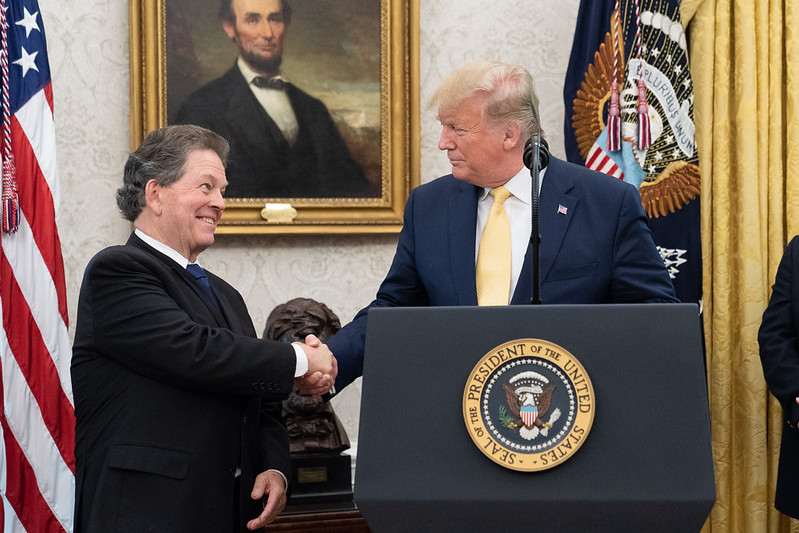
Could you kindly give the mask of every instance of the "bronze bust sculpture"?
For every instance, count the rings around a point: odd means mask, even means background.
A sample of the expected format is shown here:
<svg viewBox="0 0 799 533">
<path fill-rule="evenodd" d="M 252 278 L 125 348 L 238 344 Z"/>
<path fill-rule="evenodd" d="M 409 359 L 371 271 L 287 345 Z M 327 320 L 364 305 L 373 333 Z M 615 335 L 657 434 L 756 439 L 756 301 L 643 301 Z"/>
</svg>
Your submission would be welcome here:
<svg viewBox="0 0 799 533">
<path fill-rule="evenodd" d="M 290 454 L 338 454 L 351 446 L 342 424 L 334 412 L 331 405 L 321 399 L 301 395 L 295 390 L 284 403 L 283 409 L 290 438 Z M 263 337 L 284 342 L 303 341 L 308 334 L 314 334 L 323 342 L 340 329 L 341 325 L 337 316 L 324 304 L 308 298 L 295 298 L 274 308 L 267 319 Z"/>
</svg>

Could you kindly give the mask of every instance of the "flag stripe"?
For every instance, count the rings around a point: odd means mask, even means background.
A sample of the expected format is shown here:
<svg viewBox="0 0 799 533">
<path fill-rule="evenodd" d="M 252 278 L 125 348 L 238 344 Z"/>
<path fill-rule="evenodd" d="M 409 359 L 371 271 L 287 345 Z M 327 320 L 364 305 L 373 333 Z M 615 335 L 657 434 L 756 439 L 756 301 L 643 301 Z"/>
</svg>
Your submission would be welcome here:
<svg viewBox="0 0 799 533">
<path fill-rule="evenodd" d="M 35 241 L 56 284 L 58 295 L 58 309 L 65 324 L 68 324 L 68 312 L 66 306 L 66 298 L 63 263 L 55 219 L 55 202 L 50 183 L 54 178 L 48 180 L 42 169 L 46 170 L 57 179 L 57 172 L 52 168 L 55 164 L 54 147 L 43 141 L 36 141 L 36 137 L 30 138 L 26 137 L 24 129 L 28 128 L 32 134 L 41 136 L 43 132 L 28 124 L 30 115 L 53 118 L 49 113 L 42 113 L 43 109 L 50 110 L 41 92 L 20 110 L 23 122 L 12 121 L 12 146 L 17 167 L 17 175 L 26 174 L 27 180 L 17 179 L 22 212 L 29 221 Z M 38 159 L 37 150 L 42 152 L 42 160 Z M 54 131 L 50 131 L 49 135 L 54 135 Z M 31 106 L 31 102 L 39 104 Z"/>
<path fill-rule="evenodd" d="M 3 239 L 3 253 L 13 272 L 26 274 L 15 278 L 29 310 L 39 330 L 53 364 L 57 368 L 60 385 L 70 402 L 72 404 L 72 386 L 69 373 L 70 357 L 70 343 L 67 326 L 61 316 L 52 312 L 58 308 L 59 297 L 57 288 L 34 240 L 27 218 L 23 215 L 20 219 L 20 228 L 16 233 Z M 59 285 L 64 285 L 63 279 Z"/>
<path fill-rule="evenodd" d="M 2 371 L 4 386 L 3 395 L 6 424 L 3 433 L 14 439 L 24 452 L 29 469 L 33 472 L 43 498 L 63 524 L 70 524 L 72 517 L 72 510 L 74 491 L 73 469 L 65 461 L 44 421 L 40 410 L 24 376 L 14 357 L 3 357 Z M 0 350 L 10 354 L 10 349 L 4 334 L 4 330 L 0 329 Z"/>
<path fill-rule="evenodd" d="M 589 153 L 585 166 L 590 169 L 599 171 L 607 174 L 613 177 L 620 178 L 622 174 L 621 170 L 611 158 L 595 143 Z"/>
<path fill-rule="evenodd" d="M 28 383 L 29 387 L 42 411 L 42 416 L 48 429 L 53 436 L 64 459 L 74 472 L 74 433 L 75 421 L 73 408 L 60 385 L 59 375 L 26 302 L 14 277 L 4 252 L 0 257 L 0 283 L 3 287 L 3 324 L 10 349 Z"/>
<path fill-rule="evenodd" d="M 42 496 L 35 483 L 26 483 L 26 479 L 35 479 L 34 474 L 21 449 L 13 438 L 8 438 L 9 430 L 4 417 L 0 417 L 0 425 L 3 431 L 6 450 L 7 485 L 6 490 L 7 499 L 27 531 L 34 532 L 55 532 L 65 531 Z"/>
<path fill-rule="evenodd" d="M 41 175 L 30 181 L 37 183 L 38 187 L 43 187 L 39 180 L 42 176 L 46 180 L 48 196 L 52 190 L 51 202 L 60 196 L 60 191 L 58 179 L 57 160 L 55 141 L 55 128 L 51 98 L 45 93 L 52 87 L 49 83 L 43 90 L 37 93 L 26 103 L 19 110 L 14 116 L 21 127 L 20 133 L 24 133 L 25 143 L 31 145 L 32 151 L 31 162 L 37 162 Z M 16 151 L 19 147 L 12 138 L 12 145 L 17 160 L 21 157 Z M 58 204 L 54 203 L 54 210 L 58 210 Z M 12 134 L 14 129 L 12 124 Z"/>
<path fill-rule="evenodd" d="M 4 459 L 0 463 L 0 524 L 3 524 L 3 533 L 24 533 L 25 531 L 19 519 L 10 503 L 6 498 L 7 490 L 6 484 L 7 474 L 7 470 L 6 466 L 8 461 L 5 449 L 5 439 L 2 421 L 0 421 L 0 458 Z M 0 366 L 0 398 L 3 398 L 2 391 L 3 386 L 2 373 L 2 369 Z M 0 411 L 0 420 L 4 416 L 2 411 Z"/>
</svg>

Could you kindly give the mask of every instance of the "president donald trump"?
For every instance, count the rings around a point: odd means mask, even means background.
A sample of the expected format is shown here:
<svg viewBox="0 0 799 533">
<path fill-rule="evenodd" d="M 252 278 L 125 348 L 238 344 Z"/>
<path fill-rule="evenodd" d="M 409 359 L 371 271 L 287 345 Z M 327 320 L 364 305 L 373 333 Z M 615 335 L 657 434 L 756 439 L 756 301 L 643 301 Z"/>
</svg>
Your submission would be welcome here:
<svg viewBox="0 0 799 533">
<path fill-rule="evenodd" d="M 437 108 L 442 133 L 437 146 L 447 154 L 453 172 L 413 189 L 406 204 L 403 226 L 392 265 L 373 302 L 327 342 L 340 367 L 335 387 L 339 391 L 362 373 L 367 312 L 370 307 L 410 306 L 529 305 L 532 296 L 531 223 L 532 178 L 523 161 L 525 143 L 535 133 L 542 133 L 531 73 L 520 66 L 494 62 L 474 63 L 450 74 L 435 92 L 430 106 Z M 677 302 L 672 284 L 651 236 L 638 192 L 632 185 L 552 156 L 541 177 L 539 219 L 542 238 L 540 253 L 540 294 L 543 304 L 575 304 Z"/>
</svg>

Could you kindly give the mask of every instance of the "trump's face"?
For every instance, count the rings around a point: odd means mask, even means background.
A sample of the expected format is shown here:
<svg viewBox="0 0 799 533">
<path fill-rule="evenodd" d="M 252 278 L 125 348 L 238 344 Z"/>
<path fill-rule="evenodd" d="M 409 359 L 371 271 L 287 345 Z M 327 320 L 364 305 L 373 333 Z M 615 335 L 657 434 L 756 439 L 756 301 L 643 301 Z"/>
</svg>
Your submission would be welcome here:
<svg viewBox="0 0 799 533">
<path fill-rule="evenodd" d="M 446 151 L 455 178 L 481 187 L 494 187 L 504 184 L 513 174 L 507 175 L 505 167 L 506 152 L 505 147 L 507 136 L 503 128 L 489 123 L 483 118 L 482 108 L 485 97 L 481 95 L 474 95 L 451 107 L 443 107 L 438 109 L 438 118 L 443 128 L 438 145 L 439 150 Z"/>
<path fill-rule="evenodd" d="M 243 59 L 255 71 L 265 75 L 275 74 L 278 70 L 282 59 L 283 49 L 287 26 L 283 10 L 282 0 L 232 0 L 231 4 L 235 18 L 235 24 L 223 20 L 223 27 L 228 36 L 235 42 Z"/>
</svg>

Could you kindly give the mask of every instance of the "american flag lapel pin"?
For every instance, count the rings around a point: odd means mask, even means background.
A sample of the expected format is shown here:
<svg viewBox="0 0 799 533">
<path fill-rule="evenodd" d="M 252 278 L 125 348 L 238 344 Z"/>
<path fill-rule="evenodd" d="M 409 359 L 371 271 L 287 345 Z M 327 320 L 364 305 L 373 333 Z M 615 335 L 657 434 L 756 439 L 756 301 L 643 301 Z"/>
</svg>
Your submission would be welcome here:
<svg viewBox="0 0 799 533">
<path fill-rule="evenodd" d="M 567 207 L 563 206 L 564 205 L 559 204 L 557 211 L 558 214 L 567 215 Z"/>
</svg>

